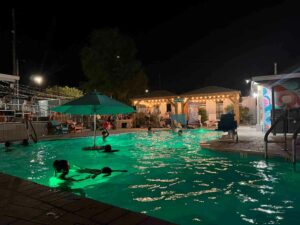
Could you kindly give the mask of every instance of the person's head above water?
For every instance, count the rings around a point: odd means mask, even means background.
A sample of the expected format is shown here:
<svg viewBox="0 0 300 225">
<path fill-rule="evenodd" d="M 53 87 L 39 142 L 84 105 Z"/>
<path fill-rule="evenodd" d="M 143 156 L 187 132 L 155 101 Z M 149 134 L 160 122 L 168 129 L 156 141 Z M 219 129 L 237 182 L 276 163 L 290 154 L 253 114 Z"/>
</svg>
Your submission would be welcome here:
<svg viewBox="0 0 300 225">
<path fill-rule="evenodd" d="M 7 147 L 7 148 L 11 146 L 11 142 L 7 141 L 5 143 L 5 147 Z"/>
<path fill-rule="evenodd" d="M 57 172 L 58 173 L 62 173 L 64 175 L 68 174 L 69 172 L 70 167 L 68 161 L 66 160 L 55 160 L 53 164 L 53 167 L 55 171 L 55 176 Z"/>
<path fill-rule="evenodd" d="M 22 145 L 27 146 L 29 145 L 29 143 L 28 139 L 23 139 L 22 144 Z"/>
<path fill-rule="evenodd" d="M 113 172 L 111 168 L 109 167 L 104 167 L 101 169 L 101 173 L 110 174 Z"/>
<path fill-rule="evenodd" d="M 152 131 L 152 127 L 150 125 L 148 128 L 148 131 Z"/>
<path fill-rule="evenodd" d="M 182 135 L 182 130 L 179 130 L 178 133 L 178 135 Z"/>
<path fill-rule="evenodd" d="M 106 145 L 105 144 L 104 151 L 108 152 L 112 151 L 112 149 L 111 145 Z"/>
</svg>

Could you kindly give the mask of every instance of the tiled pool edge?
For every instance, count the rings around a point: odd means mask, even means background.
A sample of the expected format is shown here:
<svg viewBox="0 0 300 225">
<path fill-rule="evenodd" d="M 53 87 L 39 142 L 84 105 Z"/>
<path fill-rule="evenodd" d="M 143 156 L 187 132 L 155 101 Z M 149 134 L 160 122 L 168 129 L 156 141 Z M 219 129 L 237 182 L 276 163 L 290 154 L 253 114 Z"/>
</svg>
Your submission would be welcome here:
<svg viewBox="0 0 300 225">
<path fill-rule="evenodd" d="M 90 199 L 78 196 L 74 194 L 47 187 L 39 184 L 6 174 L 0 172 L 0 224 L 11 224 L 15 225 L 20 224 L 28 225 L 33 224 L 53 224 L 57 225 L 70 224 L 93 225 L 91 224 L 130 225 L 138 224 L 141 225 L 168 225 L 173 224 L 172 223 L 165 221 L 139 213 L 134 212 Z"/>
<path fill-rule="evenodd" d="M 254 148 L 238 147 L 237 147 L 233 145 L 228 146 L 225 142 L 222 146 L 215 144 L 219 141 L 217 140 L 216 140 L 204 143 L 200 143 L 201 148 L 210 150 L 215 151 L 225 152 L 234 153 L 238 153 L 242 155 L 246 155 L 261 156 L 264 160 L 265 158 L 265 152 L 259 149 Z M 291 153 L 287 151 L 279 150 L 275 151 L 271 150 L 268 153 L 268 158 L 281 159 L 286 161 L 291 162 Z M 297 161 L 299 161 L 300 160 L 300 156 L 298 153 L 297 155 Z"/>
</svg>

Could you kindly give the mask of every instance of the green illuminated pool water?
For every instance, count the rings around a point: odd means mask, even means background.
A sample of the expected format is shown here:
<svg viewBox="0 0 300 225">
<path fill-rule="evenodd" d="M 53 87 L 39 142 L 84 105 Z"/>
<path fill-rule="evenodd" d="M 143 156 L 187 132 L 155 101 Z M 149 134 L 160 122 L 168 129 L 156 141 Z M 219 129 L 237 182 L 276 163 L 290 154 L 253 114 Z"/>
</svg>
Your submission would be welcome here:
<svg viewBox="0 0 300 225">
<path fill-rule="evenodd" d="M 53 177 L 52 163 L 56 159 L 67 159 L 72 166 L 71 175 L 77 175 L 74 171 L 76 167 L 99 168 L 106 166 L 116 169 L 127 169 L 128 173 L 116 173 L 109 177 L 100 177 L 79 182 L 68 183 L 70 189 L 75 190 L 77 194 L 84 194 L 90 198 L 154 216 L 180 224 L 298 224 L 300 220 L 300 172 L 294 172 L 291 163 L 276 160 L 272 160 L 267 163 L 260 157 L 242 157 L 238 154 L 223 153 L 201 149 L 198 142 L 217 137 L 219 133 L 200 130 L 184 131 L 183 137 L 166 131 L 157 132 L 151 135 L 144 133 L 130 133 L 110 136 L 105 144 L 111 144 L 115 150 L 119 148 L 119 152 L 108 154 L 89 151 L 81 151 L 82 147 L 91 145 L 92 137 L 75 139 L 51 141 L 42 141 L 36 144 L 25 147 L 14 145 L 12 152 L 4 152 L 4 147 L 0 145 L 0 171 L 37 182 L 49 186 L 59 185 Z M 73 178 L 79 179 L 87 176 L 87 174 L 82 174 Z M 99 137 L 97 145 L 103 145 L 102 141 Z"/>
</svg>

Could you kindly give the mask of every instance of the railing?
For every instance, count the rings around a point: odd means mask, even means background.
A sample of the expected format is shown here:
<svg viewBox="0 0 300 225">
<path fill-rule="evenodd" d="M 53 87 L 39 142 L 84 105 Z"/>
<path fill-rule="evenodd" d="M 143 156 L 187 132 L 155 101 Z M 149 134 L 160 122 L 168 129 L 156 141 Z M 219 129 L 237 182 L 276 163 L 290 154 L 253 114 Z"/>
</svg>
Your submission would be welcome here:
<svg viewBox="0 0 300 225">
<path fill-rule="evenodd" d="M 300 143 L 297 143 L 297 138 L 298 134 L 300 131 L 300 123 L 297 128 L 293 134 L 292 141 L 292 161 L 295 165 L 297 159 L 296 158 L 296 146 L 299 145 L 300 145 Z"/>
<path fill-rule="evenodd" d="M 33 126 L 32 121 L 27 118 L 26 118 L 25 122 L 28 138 L 28 139 L 30 138 L 35 142 L 33 143 L 37 143 L 38 140 L 36 132 L 34 127 Z"/>
<path fill-rule="evenodd" d="M 284 150 L 287 151 L 287 118 L 287 111 L 286 111 L 282 114 L 281 114 L 279 118 L 275 120 L 273 124 L 271 126 L 266 133 L 264 137 L 265 149 L 265 157 L 267 160 L 268 156 L 268 143 L 284 143 Z M 284 131 L 284 141 L 269 141 L 268 138 L 269 135 L 274 129 L 280 121 L 283 121 Z"/>
<path fill-rule="evenodd" d="M 28 134 L 30 134 L 30 133 L 27 133 L 26 125 L 24 123 L 20 122 L 9 122 L 7 123 L 0 123 L 0 143 L 3 143 L 7 141 L 13 142 L 16 141 L 21 141 L 25 139 L 28 139 Z M 47 122 L 40 121 L 38 122 L 33 122 L 32 125 L 35 132 L 35 134 L 31 131 L 31 135 L 34 135 L 33 138 L 37 137 L 38 138 L 48 134 L 47 126 Z M 32 130 L 32 127 L 29 129 Z M 30 123 L 29 126 L 31 126 Z"/>
</svg>

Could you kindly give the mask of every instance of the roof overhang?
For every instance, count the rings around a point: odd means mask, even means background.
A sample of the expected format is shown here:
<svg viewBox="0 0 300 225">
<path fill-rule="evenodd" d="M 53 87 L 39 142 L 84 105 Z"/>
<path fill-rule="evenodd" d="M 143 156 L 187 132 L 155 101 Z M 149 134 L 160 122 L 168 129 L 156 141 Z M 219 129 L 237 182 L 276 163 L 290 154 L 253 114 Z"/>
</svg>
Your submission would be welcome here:
<svg viewBox="0 0 300 225">
<path fill-rule="evenodd" d="M 300 78 L 300 73 L 292 73 L 290 74 L 271 75 L 259 76 L 252 77 L 252 81 L 254 81 L 258 83 L 263 82 L 270 81 L 285 80 L 297 78 Z"/>
<path fill-rule="evenodd" d="M 176 95 L 172 96 L 155 96 L 151 97 L 153 96 L 146 97 L 148 96 L 142 97 L 136 97 L 130 99 L 132 100 L 139 100 L 137 101 L 141 100 L 145 100 L 158 99 L 168 99 L 175 98 L 178 96 Z"/>
<path fill-rule="evenodd" d="M 179 95 L 182 97 L 186 97 L 201 96 L 211 96 L 226 95 L 241 95 L 241 92 L 239 91 L 222 91 L 218 92 L 204 93 L 190 93 Z"/>
<path fill-rule="evenodd" d="M 13 82 L 19 81 L 20 79 L 20 77 L 15 75 L 11 75 L 3 74 L 0 73 L 0 81 Z"/>
</svg>

